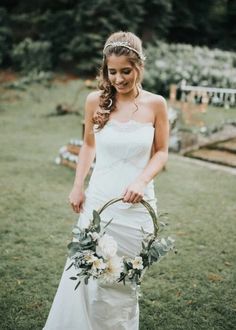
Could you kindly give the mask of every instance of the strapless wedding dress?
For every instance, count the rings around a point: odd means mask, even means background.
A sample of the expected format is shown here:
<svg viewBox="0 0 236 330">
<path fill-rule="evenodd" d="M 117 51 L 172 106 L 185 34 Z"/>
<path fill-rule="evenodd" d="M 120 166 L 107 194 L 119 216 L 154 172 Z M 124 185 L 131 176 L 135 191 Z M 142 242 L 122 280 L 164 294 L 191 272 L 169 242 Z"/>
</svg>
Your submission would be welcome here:
<svg viewBox="0 0 236 330">
<path fill-rule="evenodd" d="M 68 257 L 47 321 L 43 330 L 139 330 L 139 306 L 137 296 L 131 285 L 122 283 L 116 284 L 101 284 L 97 281 L 90 279 L 88 286 L 81 282 L 80 286 L 75 290 L 76 282 L 70 279 L 76 272 L 73 267 L 66 271 L 71 262 Z M 111 119 L 102 130 L 98 131 L 94 128 L 96 148 L 96 163 L 87 188 L 85 192 L 86 199 L 84 205 L 84 211 L 79 215 L 78 224 L 81 228 L 88 226 L 89 220 L 94 209 L 98 209 L 109 200 L 121 196 L 125 189 L 142 171 L 150 159 L 154 136 L 154 128 L 151 122 L 143 123 L 132 120 L 124 123 Z M 101 215 L 103 225 L 112 218 L 113 220 L 107 228 L 106 232 L 118 242 L 118 254 L 133 257 L 138 254 L 141 249 L 142 234 L 141 227 L 148 232 L 153 232 L 153 226 L 151 218 L 146 209 L 140 204 L 125 203 L 121 201 L 110 206 Z M 156 211 L 156 201 L 153 180 L 146 186 L 144 197 Z"/>
</svg>

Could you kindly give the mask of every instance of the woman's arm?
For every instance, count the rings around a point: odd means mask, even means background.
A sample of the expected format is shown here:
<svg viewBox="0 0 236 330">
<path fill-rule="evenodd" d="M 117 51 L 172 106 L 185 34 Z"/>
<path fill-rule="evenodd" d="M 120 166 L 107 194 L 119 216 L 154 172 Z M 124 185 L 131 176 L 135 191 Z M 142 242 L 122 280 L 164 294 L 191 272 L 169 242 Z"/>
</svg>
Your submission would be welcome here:
<svg viewBox="0 0 236 330">
<path fill-rule="evenodd" d="M 162 97 L 158 96 L 152 104 L 155 116 L 155 124 L 154 147 L 154 153 L 151 158 L 147 165 L 144 169 L 132 184 L 128 187 L 124 193 L 123 197 L 123 201 L 126 202 L 135 203 L 140 202 L 144 195 L 144 191 L 145 187 L 162 169 L 166 163 L 168 159 L 168 152 L 169 130 L 169 125 L 166 100 Z"/>
<path fill-rule="evenodd" d="M 147 184 L 162 170 L 168 159 L 168 155 L 169 133 L 169 125 L 167 109 L 167 105 L 165 99 L 160 96 L 156 106 L 155 125 L 154 148 L 154 153 L 152 157 L 146 167 L 137 179 L 137 180 L 141 180 L 145 184 Z"/>
<path fill-rule="evenodd" d="M 98 92 L 91 92 L 87 97 L 85 104 L 85 130 L 83 140 L 84 138 L 83 144 L 80 150 L 78 160 L 74 182 L 72 190 L 69 196 L 69 200 L 74 211 L 78 214 L 83 208 L 83 204 L 85 199 L 84 192 L 84 182 L 90 168 L 95 157 L 95 140 L 94 136 L 92 119 L 95 111 L 98 105 L 99 98 L 98 96 Z"/>
</svg>

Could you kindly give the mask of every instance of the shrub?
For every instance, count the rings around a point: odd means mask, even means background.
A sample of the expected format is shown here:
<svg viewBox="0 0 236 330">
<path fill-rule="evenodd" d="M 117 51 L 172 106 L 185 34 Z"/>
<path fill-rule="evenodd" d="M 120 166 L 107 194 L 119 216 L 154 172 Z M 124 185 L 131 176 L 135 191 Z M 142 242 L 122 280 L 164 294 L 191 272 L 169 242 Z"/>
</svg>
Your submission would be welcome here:
<svg viewBox="0 0 236 330">
<path fill-rule="evenodd" d="M 190 45 L 182 44 L 167 44 L 163 42 L 160 42 L 155 45 L 149 45 L 146 50 L 147 60 L 144 81 L 145 88 L 166 95 L 168 94 L 170 84 L 177 84 L 181 82 L 181 80 L 185 79 L 189 85 L 194 85 L 214 87 L 225 88 L 236 88 L 236 54 L 232 52 L 215 49 L 210 50 L 208 47 L 194 47 Z"/>
<path fill-rule="evenodd" d="M 0 66 L 4 61 L 4 60 L 8 58 L 9 56 L 10 51 L 12 42 L 12 35 L 11 30 L 9 26 L 9 22 L 6 9 L 4 8 L 0 8 Z"/>
<path fill-rule="evenodd" d="M 30 38 L 26 38 L 21 42 L 14 47 L 12 53 L 12 59 L 16 66 L 25 73 L 28 73 L 32 71 L 46 71 L 51 69 L 51 55 L 50 50 L 51 46 L 50 42 L 44 41 L 34 41 Z"/>
</svg>

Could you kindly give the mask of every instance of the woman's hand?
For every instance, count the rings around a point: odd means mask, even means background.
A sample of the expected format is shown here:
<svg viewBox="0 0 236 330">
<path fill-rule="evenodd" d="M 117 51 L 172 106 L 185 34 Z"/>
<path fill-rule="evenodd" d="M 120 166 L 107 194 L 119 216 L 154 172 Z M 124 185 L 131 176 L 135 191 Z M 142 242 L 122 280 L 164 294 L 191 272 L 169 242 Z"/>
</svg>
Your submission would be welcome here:
<svg viewBox="0 0 236 330">
<path fill-rule="evenodd" d="M 139 180 L 140 181 L 135 181 L 127 187 L 123 195 L 123 202 L 132 203 L 138 203 L 143 199 L 144 195 L 144 191 L 146 184 L 143 182 Z"/>
<path fill-rule="evenodd" d="M 83 212 L 83 204 L 85 200 L 85 195 L 83 189 L 83 188 L 78 187 L 74 186 L 72 189 L 71 193 L 69 195 L 69 201 L 75 213 L 78 213 Z"/>
</svg>

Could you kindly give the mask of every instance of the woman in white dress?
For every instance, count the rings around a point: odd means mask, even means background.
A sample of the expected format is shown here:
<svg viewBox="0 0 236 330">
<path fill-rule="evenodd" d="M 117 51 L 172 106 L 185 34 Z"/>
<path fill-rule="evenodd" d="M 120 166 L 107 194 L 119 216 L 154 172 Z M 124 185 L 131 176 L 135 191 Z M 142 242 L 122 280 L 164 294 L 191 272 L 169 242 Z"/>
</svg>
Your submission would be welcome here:
<svg viewBox="0 0 236 330">
<path fill-rule="evenodd" d="M 69 196 L 69 200 L 74 212 L 79 213 L 78 225 L 82 228 L 87 227 L 93 210 L 98 209 L 110 199 L 122 196 L 122 201 L 111 206 L 102 213 L 102 225 L 113 218 L 106 231 L 118 242 L 118 254 L 133 257 L 138 254 L 141 249 L 142 234 L 141 226 L 148 232 L 153 232 L 153 226 L 151 218 L 146 209 L 139 203 L 142 198 L 146 200 L 157 210 L 153 179 L 162 169 L 167 161 L 169 128 L 166 103 L 163 97 L 141 89 L 141 84 L 144 67 L 144 58 L 141 41 L 137 36 L 129 32 L 115 32 L 107 39 L 103 51 L 103 60 L 100 72 L 99 90 L 90 93 L 87 98 L 85 106 L 85 125 L 84 142 L 80 151 L 73 188 Z M 50 311 L 44 330 L 139 330 L 139 308 L 137 296 L 130 285 L 116 284 L 102 284 L 95 280 L 90 279 L 88 286 L 81 282 L 77 290 L 73 290 L 76 283 L 69 278 L 77 273 L 74 268 L 66 269 L 71 262 L 68 257 L 61 280 Z M 88 187 L 84 189 L 85 179 L 96 156 L 96 163 Z"/>
</svg>

